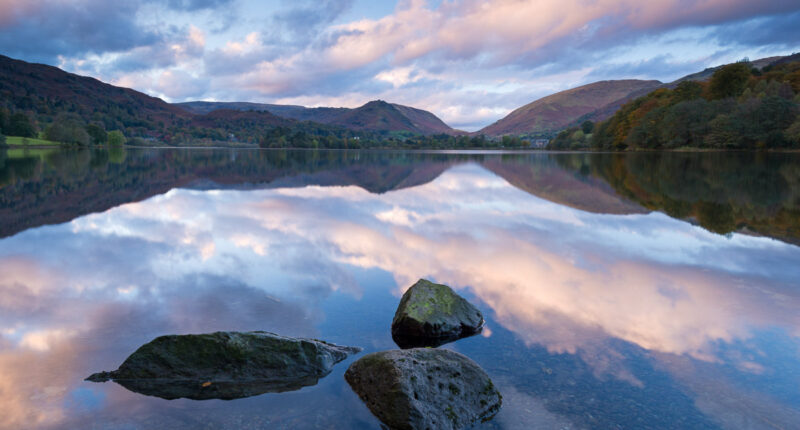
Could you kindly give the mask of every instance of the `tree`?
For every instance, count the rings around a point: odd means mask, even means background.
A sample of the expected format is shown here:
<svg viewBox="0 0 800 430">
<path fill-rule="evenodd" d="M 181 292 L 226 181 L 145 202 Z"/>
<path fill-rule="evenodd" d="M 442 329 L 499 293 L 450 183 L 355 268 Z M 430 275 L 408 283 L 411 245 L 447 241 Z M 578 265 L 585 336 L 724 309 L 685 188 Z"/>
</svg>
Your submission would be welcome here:
<svg viewBox="0 0 800 430">
<path fill-rule="evenodd" d="M 4 133 L 8 133 L 8 131 L 10 115 L 7 109 L 3 107 L 0 107 L 0 134 Z"/>
<path fill-rule="evenodd" d="M 90 137 L 93 144 L 97 145 L 101 145 L 106 143 L 108 139 L 108 134 L 102 125 L 94 124 L 88 124 L 86 127 L 86 132 Z"/>
<path fill-rule="evenodd" d="M 125 144 L 127 140 L 122 132 L 118 130 L 114 130 L 108 133 L 108 138 L 107 140 L 110 146 L 121 146 Z"/>
<path fill-rule="evenodd" d="M 710 94 L 712 99 L 721 99 L 740 96 L 743 92 L 751 76 L 751 71 L 749 66 L 744 63 L 736 63 L 724 66 L 714 73 L 710 81 L 709 88 Z"/>
<path fill-rule="evenodd" d="M 709 147 L 714 148 L 719 148 L 730 149 L 737 148 L 740 144 L 740 135 L 736 129 L 736 125 L 729 115 L 725 114 L 719 114 L 714 119 L 709 122 L 709 132 L 704 139 L 704 144 Z"/>
<path fill-rule="evenodd" d="M 90 138 L 86 130 L 82 119 L 75 114 L 60 114 L 54 121 L 45 131 L 45 138 L 52 141 L 70 144 L 87 145 L 90 143 Z"/>
<path fill-rule="evenodd" d="M 26 137 L 36 137 L 36 130 L 29 117 L 23 113 L 19 112 L 12 115 L 9 121 L 8 135 Z"/>
<path fill-rule="evenodd" d="M 789 126 L 785 132 L 786 139 L 796 146 L 800 146 L 800 117 L 798 117 L 791 126 Z"/>
<path fill-rule="evenodd" d="M 584 134 L 590 134 L 593 132 L 595 124 L 591 121 L 587 120 L 582 123 L 581 128 Z"/>
<path fill-rule="evenodd" d="M 701 97 L 703 89 L 702 85 L 694 81 L 688 80 L 680 83 L 678 85 L 674 90 L 673 93 L 674 102 L 688 101 L 696 99 Z"/>
</svg>

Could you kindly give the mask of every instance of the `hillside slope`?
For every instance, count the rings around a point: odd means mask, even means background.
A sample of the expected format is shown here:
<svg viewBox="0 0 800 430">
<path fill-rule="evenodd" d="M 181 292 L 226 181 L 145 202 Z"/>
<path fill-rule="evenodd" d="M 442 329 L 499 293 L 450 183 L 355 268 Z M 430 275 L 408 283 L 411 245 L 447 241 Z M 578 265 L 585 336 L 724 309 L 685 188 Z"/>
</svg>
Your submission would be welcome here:
<svg viewBox="0 0 800 430">
<path fill-rule="evenodd" d="M 477 132 L 488 136 L 492 136 L 554 133 L 574 123 L 584 117 L 594 112 L 605 108 L 595 120 L 611 115 L 616 109 L 611 110 L 615 105 L 619 107 L 636 94 L 652 90 L 663 84 L 658 81 L 626 80 L 614 80 L 597 82 L 557 93 L 537 100 L 515 110 L 504 118 Z"/>
<path fill-rule="evenodd" d="M 453 129 L 431 112 L 407 106 L 389 103 L 381 100 L 375 100 L 357 108 L 340 108 L 326 107 L 308 108 L 302 106 L 252 103 L 242 102 L 212 102 L 196 101 L 175 104 L 191 113 L 206 114 L 218 109 L 227 109 L 245 111 L 260 111 L 269 112 L 280 117 L 302 121 L 311 121 L 325 124 L 338 125 L 352 130 L 378 132 L 408 132 L 425 135 L 438 134 L 464 134 Z"/>
<path fill-rule="evenodd" d="M 691 74 L 678 79 L 666 85 L 670 88 L 673 88 L 683 81 L 696 81 L 701 82 L 709 80 L 716 71 L 727 65 L 727 64 L 706 68 L 703 71 Z M 789 56 L 777 56 L 764 58 L 755 60 L 749 63 L 756 69 L 761 70 L 770 65 L 776 65 L 800 60 L 800 54 L 794 54 Z"/>
<path fill-rule="evenodd" d="M 336 116 L 350 110 L 346 108 L 333 108 L 329 107 L 309 108 L 297 105 L 288 105 L 242 102 L 222 102 L 192 101 L 190 102 L 176 103 L 175 105 L 192 113 L 199 114 L 207 114 L 220 109 L 243 111 L 247 111 L 268 112 L 279 117 L 301 121 L 311 121 L 326 124 L 330 122 Z"/>
<path fill-rule="evenodd" d="M 152 131 L 191 118 L 192 114 L 158 98 L 152 97 L 134 90 L 110 85 L 93 78 L 76 75 L 48 65 L 29 63 L 0 55 L 0 103 L 6 107 L 33 111 L 45 117 L 54 116 L 61 112 L 68 111 L 80 115 L 83 119 L 104 122 L 108 129 L 133 127 L 142 130 Z"/>
</svg>

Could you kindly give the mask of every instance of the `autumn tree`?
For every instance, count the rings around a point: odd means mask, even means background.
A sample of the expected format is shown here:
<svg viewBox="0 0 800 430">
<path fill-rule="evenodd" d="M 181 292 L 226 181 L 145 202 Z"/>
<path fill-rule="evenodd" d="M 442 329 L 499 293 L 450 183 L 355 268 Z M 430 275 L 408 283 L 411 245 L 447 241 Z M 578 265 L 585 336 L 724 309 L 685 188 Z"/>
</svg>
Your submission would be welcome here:
<svg viewBox="0 0 800 430">
<path fill-rule="evenodd" d="M 741 62 L 724 66 L 715 72 L 712 77 L 709 84 L 709 91 L 712 99 L 722 99 L 732 97 L 737 97 L 743 93 L 751 76 L 751 68 L 746 64 Z"/>
</svg>

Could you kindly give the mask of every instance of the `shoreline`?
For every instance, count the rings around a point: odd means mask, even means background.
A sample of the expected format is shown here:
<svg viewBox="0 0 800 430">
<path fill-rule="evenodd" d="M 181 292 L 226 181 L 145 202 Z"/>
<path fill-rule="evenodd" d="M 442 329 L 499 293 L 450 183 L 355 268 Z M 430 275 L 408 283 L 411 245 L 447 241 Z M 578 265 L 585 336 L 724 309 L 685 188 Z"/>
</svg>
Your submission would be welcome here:
<svg viewBox="0 0 800 430">
<path fill-rule="evenodd" d="M 572 154 L 581 153 L 590 154 L 594 153 L 617 154 L 650 153 L 769 153 L 800 153 L 800 148 L 735 149 L 694 148 L 660 149 L 642 149 L 619 151 L 597 150 L 567 150 L 520 148 L 465 148 L 461 149 L 449 148 L 387 148 L 383 147 L 367 148 L 297 148 L 293 147 L 275 148 L 265 148 L 254 146 L 196 145 L 181 146 L 159 145 L 148 146 L 134 145 L 123 145 L 118 148 L 131 149 L 159 149 L 220 150 L 224 149 L 231 150 L 298 151 L 357 151 L 380 152 L 433 153 L 472 153 L 477 154 L 486 153 L 521 154 L 544 153 L 563 153 Z M 23 150 L 58 149 L 62 150 L 103 149 L 113 149 L 108 146 L 83 146 L 62 144 L 44 145 L 7 145 L 0 146 L 0 150 Z"/>
</svg>

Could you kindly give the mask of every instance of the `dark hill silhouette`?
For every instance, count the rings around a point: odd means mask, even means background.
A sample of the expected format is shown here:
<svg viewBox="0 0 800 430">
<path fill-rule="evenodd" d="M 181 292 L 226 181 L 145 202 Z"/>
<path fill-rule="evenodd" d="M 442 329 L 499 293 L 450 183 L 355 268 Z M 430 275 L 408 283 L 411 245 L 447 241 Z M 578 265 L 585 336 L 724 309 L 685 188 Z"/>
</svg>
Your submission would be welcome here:
<svg viewBox="0 0 800 430">
<path fill-rule="evenodd" d="M 61 112 L 70 112 L 78 114 L 87 122 L 100 118 L 107 123 L 107 128 L 137 127 L 144 130 L 153 131 L 190 120 L 194 115 L 162 100 L 128 88 L 123 88 L 104 83 L 96 79 L 66 72 L 56 67 L 26 62 L 0 55 L 0 95 L 7 107 L 35 112 L 47 116 L 54 116 Z"/>
<path fill-rule="evenodd" d="M 310 108 L 294 105 L 265 104 L 242 102 L 214 102 L 196 101 L 175 104 L 190 112 L 200 114 L 207 114 L 219 109 L 269 112 L 280 117 L 302 121 L 309 121 L 340 126 L 352 130 L 378 132 L 407 132 L 424 135 L 439 134 L 466 134 L 450 127 L 440 119 L 430 112 L 412 107 L 375 100 L 357 108 L 344 108 L 324 107 Z"/>
</svg>

